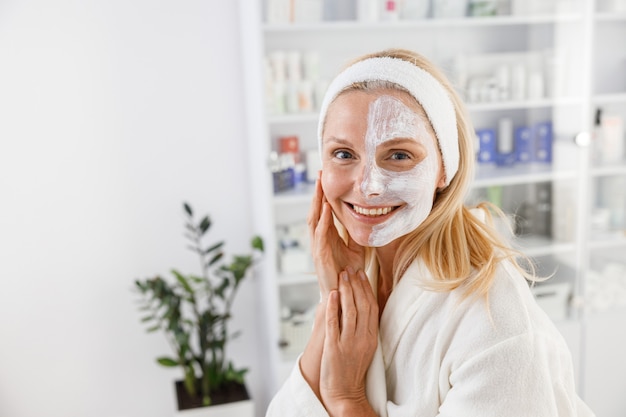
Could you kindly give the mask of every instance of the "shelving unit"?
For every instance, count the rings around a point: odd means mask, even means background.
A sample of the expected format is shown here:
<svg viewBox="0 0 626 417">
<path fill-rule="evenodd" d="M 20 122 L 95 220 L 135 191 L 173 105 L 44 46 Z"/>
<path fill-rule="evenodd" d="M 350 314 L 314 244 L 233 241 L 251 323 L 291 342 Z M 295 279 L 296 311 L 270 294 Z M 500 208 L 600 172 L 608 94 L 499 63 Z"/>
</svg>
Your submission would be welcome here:
<svg viewBox="0 0 626 417">
<path fill-rule="evenodd" d="M 438 63 L 455 83 L 463 78 L 454 70 L 457 55 L 478 56 L 566 51 L 566 63 L 553 71 L 564 78 L 545 88 L 559 90 L 557 95 L 546 94 L 542 97 L 484 102 L 467 102 L 467 107 L 477 129 L 495 126 L 500 117 L 511 117 L 517 126 L 551 119 L 554 131 L 553 163 L 517 164 L 508 168 L 479 164 L 469 200 L 488 196 L 496 191 L 532 200 L 537 190 L 547 187 L 552 194 L 550 216 L 552 234 L 525 234 L 515 237 L 515 244 L 537 260 L 546 273 L 556 272 L 555 281 L 571 284 L 570 297 L 563 301 L 567 319 L 555 321 L 572 350 L 581 393 L 593 406 L 602 402 L 605 410 L 626 410 L 626 400 L 607 397 L 594 378 L 607 359 L 594 350 L 597 345 L 588 335 L 597 336 L 600 327 L 589 330 L 601 318 L 584 305 L 588 284 L 597 272 L 598 259 L 612 259 L 623 263 L 626 258 L 626 225 L 602 234 L 592 229 L 592 217 L 597 211 L 599 185 L 606 178 L 626 178 L 626 162 L 598 166 L 591 161 L 592 149 L 575 145 L 573 139 L 578 132 L 594 132 L 594 111 L 599 106 L 626 119 L 626 48 L 615 39 L 626 39 L 626 12 L 614 13 L 600 0 L 565 1 L 571 6 L 566 13 L 544 13 L 537 15 L 484 17 L 365 23 L 354 21 L 334 21 L 300 24 L 266 24 L 263 19 L 263 2 L 256 0 L 240 0 L 242 12 L 242 38 L 245 61 L 249 64 L 246 79 L 247 124 L 256 232 L 265 235 L 269 257 L 262 272 L 267 344 L 262 347 L 267 352 L 268 399 L 275 392 L 293 365 L 295 358 L 293 351 L 285 353 L 280 319 L 287 305 L 295 311 L 297 302 L 315 304 L 316 282 L 311 270 L 284 275 L 271 255 L 278 257 L 277 226 L 305 220 L 313 189 L 311 184 L 276 194 L 272 193 L 272 178 L 267 165 L 270 152 L 276 149 L 276 137 L 293 134 L 299 136 L 301 149 L 316 149 L 317 111 L 273 115 L 267 110 L 263 58 L 275 50 L 318 50 L 320 58 L 319 73 L 321 79 L 330 79 L 350 60 L 362 54 L 390 47 L 402 47 L 418 51 Z M 513 199 L 504 204 L 505 211 L 519 215 L 524 202 Z M 614 366 L 608 371 L 617 385 L 618 372 L 626 373 L 625 366 Z M 610 314 L 626 318 L 626 308 L 617 307 Z M 612 340 L 626 349 L 626 340 L 611 334 Z M 466 85 L 458 84 L 460 93 L 467 94 Z M 601 50 L 604 44 L 615 45 L 608 51 Z M 311 305 L 301 305 L 301 315 Z"/>
</svg>

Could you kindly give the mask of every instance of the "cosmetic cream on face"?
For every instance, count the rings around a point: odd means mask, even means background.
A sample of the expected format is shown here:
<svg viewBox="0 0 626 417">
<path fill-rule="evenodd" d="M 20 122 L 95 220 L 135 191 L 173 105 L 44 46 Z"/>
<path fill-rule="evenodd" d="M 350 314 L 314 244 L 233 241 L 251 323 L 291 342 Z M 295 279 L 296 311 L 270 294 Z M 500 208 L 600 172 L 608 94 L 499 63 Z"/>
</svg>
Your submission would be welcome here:
<svg viewBox="0 0 626 417">
<path fill-rule="evenodd" d="M 382 95 L 370 104 L 368 115 L 368 125 L 365 138 L 366 162 L 361 186 L 361 190 L 368 205 L 372 207 L 400 207 L 384 222 L 374 226 L 369 238 L 369 245 L 375 247 L 383 246 L 415 229 L 421 224 L 431 211 L 439 168 L 434 138 L 427 127 L 427 121 L 400 100 L 392 96 Z M 427 156 L 409 170 L 397 172 L 380 167 L 376 158 L 376 152 L 379 146 L 390 140 L 398 138 L 407 138 L 415 141 L 425 147 Z"/>
</svg>

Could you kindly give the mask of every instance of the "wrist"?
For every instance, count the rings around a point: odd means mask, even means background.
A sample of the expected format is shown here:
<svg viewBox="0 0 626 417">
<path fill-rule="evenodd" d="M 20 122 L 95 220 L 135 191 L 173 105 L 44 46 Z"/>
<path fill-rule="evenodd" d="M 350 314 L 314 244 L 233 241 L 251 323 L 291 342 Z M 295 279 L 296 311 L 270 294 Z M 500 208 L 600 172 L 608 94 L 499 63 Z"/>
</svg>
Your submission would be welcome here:
<svg viewBox="0 0 626 417">
<path fill-rule="evenodd" d="M 365 395 L 354 398 L 336 400 L 326 406 L 330 417 L 350 417 L 354 416 L 367 417 L 377 417 Z"/>
</svg>

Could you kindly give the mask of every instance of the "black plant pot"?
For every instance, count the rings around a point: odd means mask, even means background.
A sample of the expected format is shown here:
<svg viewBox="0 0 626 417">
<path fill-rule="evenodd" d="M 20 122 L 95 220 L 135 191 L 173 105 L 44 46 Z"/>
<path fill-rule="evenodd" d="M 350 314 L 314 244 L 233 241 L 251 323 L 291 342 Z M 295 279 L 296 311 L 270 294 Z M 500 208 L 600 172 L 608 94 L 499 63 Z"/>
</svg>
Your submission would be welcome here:
<svg viewBox="0 0 626 417">
<path fill-rule="evenodd" d="M 250 397 L 245 385 L 233 381 L 229 381 L 219 389 L 210 392 L 211 402 L 211 406 L 241 401 L 250 400 Z M 186 390 L 183 381 L 180 380 L 175 382 L 176 393 L 177 397 L 178 410 L 185 410 L 203 407 L 202 395 L 190 396 Z"/>
</svg>

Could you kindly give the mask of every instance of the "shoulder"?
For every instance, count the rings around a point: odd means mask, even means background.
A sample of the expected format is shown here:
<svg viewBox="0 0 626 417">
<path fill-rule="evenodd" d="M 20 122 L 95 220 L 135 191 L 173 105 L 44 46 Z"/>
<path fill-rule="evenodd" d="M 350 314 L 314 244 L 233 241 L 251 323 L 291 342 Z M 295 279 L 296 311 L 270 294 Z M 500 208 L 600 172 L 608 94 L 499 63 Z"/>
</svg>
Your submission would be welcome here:
<svg viewBox="0 0 626 417">
<path fill-rule="evenodd" d="M 525 279 L 517 269 L 504 260 L 498 267 L 491 287 L 486 298 L 476 297 L 463 298 L 462 289 L 453 290 L 450 295 L 455 300 L 457 305 L 451 312 L 450 316 L 456 323 L 457 332 L 450 346 L 459 352 L 458 359 L 462 360 L 500 345 L 500 349 L 506 348 L 531 352 L 538 349 L 559 351 L 567 349 L 565 342 L 554 324 L 536 302 Z"/>
</svg>

